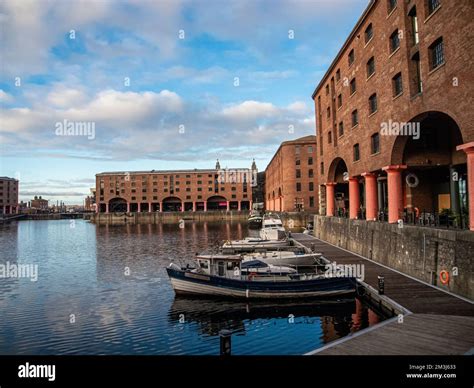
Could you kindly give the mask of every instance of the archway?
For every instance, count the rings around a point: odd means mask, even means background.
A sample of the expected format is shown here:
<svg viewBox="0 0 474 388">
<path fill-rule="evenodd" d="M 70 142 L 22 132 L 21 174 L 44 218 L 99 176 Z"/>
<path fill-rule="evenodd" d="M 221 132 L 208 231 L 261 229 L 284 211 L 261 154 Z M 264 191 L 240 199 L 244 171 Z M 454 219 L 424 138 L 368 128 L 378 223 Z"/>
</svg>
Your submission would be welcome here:
<svg viewBox="0 0 474 388">
<path fill-rule="evenodd" d="M 207 210 L 226 210 L 227 208 L 227 200 L 225 197 L 219 196 L 212 196 L 207 199 Z"/>
<path fill-rule="evenodd" d="M 392 148 L 391 159 L 391 165 L 406 165 L 403 182 L 405 218 L 409 221 L 421 223 L 432 222 L 446 226 L 463 226 L 467 224 L 468 215 L 467 196 L 467 175 L 466 156 L 464 152 L 456 150 L 456 146 L 463 144 L 462 133 L 454 119 L 445 113 L 437 111 L 429 111 L 421 114 L 410 120 L 397 137 Z"/>
<path fill-rule="evenodd" d="M 334 194 L 336 215 L 344 217 L 348 215 L 349 203 L 349 188 L 348 184 L 349 176 L 347 165 L 343 159 L 338 157 L 332 161 L 328 171 L 328 183 L 332 182 L 336 183 L 334 190 Z"/>
<path fill-rule="evenodd" d="M 127 210 L 127 202 L 125 199 L 118 197 L 114 198 L 109 201 L 109 212 L 126 212 Z"/>
<path fill-rule="evenodd" d="M 176 197 L 167 197 L 162 200 L 163 205 L 163 212 L 172 212 L 181 211 L 182 202 L 180 198 Z"/>
</svg>

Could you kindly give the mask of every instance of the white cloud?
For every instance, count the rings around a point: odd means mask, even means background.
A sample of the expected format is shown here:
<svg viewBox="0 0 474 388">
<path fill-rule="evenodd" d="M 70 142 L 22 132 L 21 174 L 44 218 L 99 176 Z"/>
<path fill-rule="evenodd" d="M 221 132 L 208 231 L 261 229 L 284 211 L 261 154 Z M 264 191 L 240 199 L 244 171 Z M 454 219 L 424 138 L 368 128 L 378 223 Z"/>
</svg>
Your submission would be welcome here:
<svg viewBox="0 0 474 388">
<path fill-rule="evenodd" d="M 4 103 L 8 103 L 13 101 L 13 96 L 12 96 L 1 89 L 0 90 L 0 102 Z"/>
</svg>

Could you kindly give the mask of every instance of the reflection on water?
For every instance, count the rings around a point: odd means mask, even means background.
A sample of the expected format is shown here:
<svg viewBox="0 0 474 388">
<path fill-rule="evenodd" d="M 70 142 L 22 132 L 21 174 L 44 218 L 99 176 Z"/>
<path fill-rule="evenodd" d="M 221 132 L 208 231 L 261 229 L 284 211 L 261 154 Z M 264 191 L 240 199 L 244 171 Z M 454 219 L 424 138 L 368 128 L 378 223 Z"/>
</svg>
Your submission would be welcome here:
<svg viewBox="0 0 474 388">
<path fill-rule="evenodd" d="M 348 334 L 379 322 L 381 318 L 356 299 L 295 302 L 245 302 L 204 299 L 176 298 L 164 270 L 171 260 L 181 260 L 192 257 L 195 253 L 215 248 L 223 240 L 244 238 L 249 232 L 243 223 L 186 224 L 184 228 L 174 225 L 147 225 L 97 226 L 83 221 L 56 220 L 52 221 L 24 221 L 0 226 L 0 264 L 9 263 L 39 264 L 39 279 L 34 283 L 27 279 L 0 278 L 0 354 L 219 354 L 219 331 L 224 328 L 234 331 L 232 354 L 302 354 Z"/>
</svg>

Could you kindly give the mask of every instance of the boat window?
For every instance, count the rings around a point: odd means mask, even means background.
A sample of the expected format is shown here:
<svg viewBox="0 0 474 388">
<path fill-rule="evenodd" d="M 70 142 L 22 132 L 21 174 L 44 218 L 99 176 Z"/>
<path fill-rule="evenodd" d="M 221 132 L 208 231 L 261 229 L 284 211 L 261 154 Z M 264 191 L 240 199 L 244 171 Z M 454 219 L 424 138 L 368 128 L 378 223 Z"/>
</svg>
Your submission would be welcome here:
<svg viewBox="0 0 474 388">
<path fill-rule="evenodd" d="M 202 260 L 199 261 L 200 267 L 200 268 L 204 269 L 208 269 L 209 267 L 209 262 L 207 261 L 200 261 Z"/>
</svg>

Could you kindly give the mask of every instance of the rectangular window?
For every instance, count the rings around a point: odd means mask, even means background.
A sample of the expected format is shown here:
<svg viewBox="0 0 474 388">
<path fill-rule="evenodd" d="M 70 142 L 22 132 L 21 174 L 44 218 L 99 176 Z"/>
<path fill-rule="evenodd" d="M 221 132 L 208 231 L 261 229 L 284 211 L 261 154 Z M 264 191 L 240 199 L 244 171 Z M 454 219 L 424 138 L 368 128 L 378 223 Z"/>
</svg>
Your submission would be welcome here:
<svg viewBox="0 0 474 388">
<path fill-rule="evenodd" d="M 341 73 L 339 68 L 336 72 L 336 78 L 335 76 L 336 81 L 339 81 L 341 77 Z"/>
<path fill-rule="evenodd" d="M 337 98 L 338 104 L 338 108 L 342 107 L 342 94 L 339 94 Z"/>
<path fill-rule="evenodd" d="M 344 126 L 342 121 L 341 121 L 338 126 L 338 134 L 339 138 L 341 136 L 343 136 L 344 132 Z"/>
<path fill-rule="evenodd" d="M 295 147 L 295 154 L 298 155 L 300 154 L 300 146 L 298 145 L 296 146 Z"/>
<path fill-rule="evenodd" d="M 301 184 L 302 183 L 298 182 L 296 184 L 296 191 L 299 192 L 301 191 Z"/>
<path fill-rule="evenodd" d="M 354 127 L 359 124 L 358 117 L 358 111 L 356 110 L 354 110 L 351 115 L 352 123 L 352 127 Z"/>
<path fill-rule="evenodd" d="M 412 43 L 414 45 L 418 44 L 419 43 L 419 39 L 418 22 L 417 17 L 416 6 L 414 6 L 409 13 L 409 16 L 411 20 Z"/>
<path fill-rule="evenodd" d="M 313 153 L 313 147 L 312 146 L 308 146 L 307 151 L 308 155 L 309 154 Z"/>
<path fill-rule="evenodd" d="M 375 113 L 377 110 L 377 96 L 374 92 L 369 98 L 369 110 L 370 114 Z"/>
<path fill-rule="evenodd" d="M 365 43 L 367 43 L 372 39 L 373 35 L 373 28 L 371 22 L 367 27 L 365 31 Z"/>
<path fill-rule="evenodd" d="M 349 53 L 348 58 L 348 63 L 350 67 L 354 62 L 355 60 L 355 53 L 353 48 Z"/>
<path fill-rule="evenodd" d="M 329 93 L 329 85 L 326 85 L 325 91 L 326 89 L 326 95 L 330 94 Z"/>
<path fill-rule="evenodd" d="M 309 188 L 308 186 L 309 190 L 310 191 L 314 191 L 314 183 L 313 182 L 309 182 Z"/>
<path fill-rule="evenodd" d="M 314 207 L 314 198 L 315 197 L 311 196 L 309 198 L 309 207 Z"/>
<path fill-rule="evenodd" d="M 323 175 L 324 173 L 324 162 L 321 162 L 320 165 L 320 174 Z"/>
<path fill-rule="evenodd" d="M 399 48 L 400 44 L 399 30 L 397 29 L 391 34 L 390 39 L 390 49 L 391 53 L 392 53 Z"/>
<path fill-rule="evenodd" d="M 295 160 L 295 165 L 299 166 L 301 163 L 299 158 Z"/>
<path fill-rule="evenodd" d="M 428 13 L 429 15 L 433 13 L 440 5 L 440 0 L 428 0 Z"/>
<path fill-rule="evenodd" d="M 415 76 L 413 79 L 414 87 L 413 89 L 414 93 L 412 94 L 417 94 L 422 92 L 421 70 L 420 58 L 419 53 L 416 53 L 412 58 L 412 64 L 415 72 Z"/>
<path fill-rule="evenodd" d="M 375 73 L 375 62 L 374 57 L 371 57 L 367 63 L 367 78 L 368 78 L 373 74 Z"/>
<path fill-rule="evenodd" d="M 397 4 L 397 0 L 387 0 L 388 2 L 388 13 L 389 13 L 395 8 Z"/>
<path fill-rule="evenodd" d="M 380 134 L 376 133 L 371 136 L 371 153 L 374 154 L 380 152 L 380 140 L 379 135 Z"/>
<path fill-rule="evenodd" d="M 308 172 L 308 176 L 309 178 L 313 178 L 314 175 L 313 170 L 314 169 L 309 169 Z"/>
<path fill-rule="evenodd" d="M 359 144 L 355 144 L 353 147 L 353 159 L 354 161 L 358 161 L 360 159 Z"/>
<path fill-rule="evenodd" d="M 308 159 L 308 165 L 312 165 L 313 163 L 313 159 L 314 158 L 310 157 Z"/>
<path fill-rule="evenodd" d="M 393 88 L 393 93 L 394 97 L 400 95 L 403 91 L 402 77 L 401 73 L 399 73 L 395 75 L 392 80 Z"/>
<path fill-rule="evenodd" d="M 356 92 L 356 80 L 354 77 L 350 82 L 350 93 L 351 95 Z"/>
<path fill-rule="evenodd" d="M 296 172 L 296 178 L 301 178 L 301 170 L 297 169 Z"/>
<path fill-rule="evenodd" d="M 330 109 L 330 107 L 328 107 L 327 110 L 327 117 L 329 120 L 330 117 L 330 112 L 331 114 Z"/>
<path fill-rule="evenodd" d="M 328 143 L 331 144 L 332 142 L 332 132 L 330 131 L 328 131 Z"/>
<path fill-rule="evenodd" d="M 429 49 L 430 53 L 430 59 L 431 69 L 435 69 L 436 68 L 444 63 L 444 53 L 443 42 L 442 38 L 439 38 L 431 45 Z"/>
</svg>

